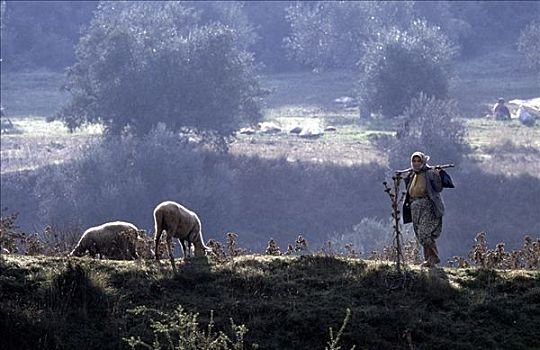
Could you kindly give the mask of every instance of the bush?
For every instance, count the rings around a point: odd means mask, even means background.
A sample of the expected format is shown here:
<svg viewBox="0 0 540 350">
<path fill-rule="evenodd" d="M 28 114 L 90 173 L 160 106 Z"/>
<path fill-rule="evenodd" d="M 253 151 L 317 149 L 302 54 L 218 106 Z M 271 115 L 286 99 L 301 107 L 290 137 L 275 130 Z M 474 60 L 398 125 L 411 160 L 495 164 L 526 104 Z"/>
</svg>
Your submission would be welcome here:
<svg viewBox="0 0 540 350">
<path fill-rule="evenodd" d="M 389 154 L 389 166 L 394 169 L 399 169 L 408 167 L 410 155 L 416 151 L 422 151 L 430 155 L 432 161 L 440 164 L 448 162 L 459 164 L 468 149 L 465 139 L 465 126 L 455 118 L 460 115 L 454 100 L 440 100 L 421 93 L 417 98 L 413 98 L 401 118 L 401 122 L 397 128 L 396 137 L 376 141 L 379 147 Z"/>
<path fill-rule="evenodd" d="M 69 226 L 88 227 L 108 221 L 121 220 L 130 221 L 142 228 L 153 226 L 152 211 L 157 204 L 165 200 L 173 200 L 184 204 L 198 213 L 203 223 L 203 232 L 208 231 L 226 230 L 226 226 L 230 221 L 231 211 L 235 206 L 235 195 L 232 189 L 234 174 L 218 155 L 206 153 L 180 141 L 173 133 L 165 130 L 156 130 L 139 140 L 129 136 L 114 140 L 105 141 L 101 144 L 86 148 L 74 163 L 46 169 L 37 178 L 34 193 L 39 203 L 39 216 L 43 225 Z"/>
<path fill-rule="evenodd" d="M 215 332 L 214 327 L 213 311 L 211 314 L 206 330 L 201 328 L 198 320 L 199 314 L 194 314 L 187 311 L 179 304 L 172 312 L 166 313 L 156 309 L 150 309 L 143 306 L 127 311 L 138 316 L 145 316 L 149 318 L 150 326 L 154 335 L 154 340 L 150 343 L 146 343 L 140 336 L 136 337 L 132 336 L 124 339 L 132 349 L 140 347 L 151 349 L 202 349 L 211 350 L 244 349 L 244 337 L 249 329 L 244 325 L 237 325 L 231 320 L 231 328 L 234 335 L 231 338 L 222 331 Z M 146 316 L 149 314 L 157 315 L 160 319 L 156 321 L 153 316 Z"/>
<path fill-rule="evenodd" d="M 529 67 L 536 70 L 540 70 L 540 21 L 532 21 L 521 33 L 518 42 L 518 49 L 525 57 Z"/>
<path fill-rule="evenodd" d="M 358 224 L 354 225 L 350 231 L 340 234 L 335 234 L 330 237 L 330 241 L 340 253 L 346 250 L 346 245 L 351 244 L 356 251 L 364 256 L 368 256 L 368 254 L 375 250 L 382 249 L 385 245 L 389 245 L 392 243 L 393 233 L 392 223 L 374 218 L 363 218 Z"/>
<path fill-rule="evenodd" d="M 361 74 L 358 94 L 363 107 L 375 112 L 379 112 L 385 117 L 394 117 L 401 114 L 412 98 L 423 92 L 428 95 L 444 99 L 448 94 L 451 58 L 457 52 L 446 36 L 435 27 L 430 27 L 423 21 L 414 21 L 408 31 L 404 31 L 394 28 L 382 33 L 378 38 L 370 43 L 366 54 L 361 62 Z"/>
<path fill-rule="evenodd" d="M 77 63 L 68 69 L 65 89 L 72 95 L 69 103 L 54 117 L 63 121 L 72 130 L 86 123 L 103 123 L 108 134 L 118 135 L 128 128 L 139 134 L 145 134 L 161 121 L 174 130 L 185 128 L 193 129 L 210 138 L 221 138 L 229 135 L 246 121 L 255 122 L 261 117 L 259 103 L 263 93 L 256 76 L 252 55 L 238 49 L 236 32 L 219 23 L 197 26 L 198 17 L 194 11 L 178 2 L 141 2 L 127 3 L 105 2 L 100 5 L 88 29 L 80 40 L 77 49 Z"/>
</svg>

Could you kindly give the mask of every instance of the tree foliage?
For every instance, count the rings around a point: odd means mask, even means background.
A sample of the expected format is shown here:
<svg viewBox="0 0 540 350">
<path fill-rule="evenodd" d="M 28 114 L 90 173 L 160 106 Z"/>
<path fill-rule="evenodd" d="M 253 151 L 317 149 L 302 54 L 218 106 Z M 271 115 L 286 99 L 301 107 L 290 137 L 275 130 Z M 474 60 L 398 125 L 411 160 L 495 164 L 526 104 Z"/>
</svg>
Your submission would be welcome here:
<svg viewBox="0 0 540 350">
<path fill-rule="evenodd" d="M 363 107 L 375 112 L 379 112 L 386 117 L 393 117 L 401 114 L 411 99 L 421 92 L 439 98 L 445 98 L 448 94 L 451 60 L 456 50 L 446 36 L 436 27 L 431 27 L 424 21 L 414 21 L 407 31 L 403 31 L 395 27 L 380 33 L 377 38 L 369 43 L 367 51 L 360 65 L 361 75 L 358 84 L 359 99 Z"/>
<path fill-rule="evenodd" d="M 1 1 L 2 68 L 8 70 L 15 70 L 45 68 L 52 70 L 60 70 L 75 61 L 74 46 L 79 38 L 81 26 L 89 22 L 93 11 L 96 7 L 96 2 L 90 1 L 81 2 L 45 1 Z"/>
<path fill-rule="evenodd" d="M 196 11 L 199 17 L 199 24 L 209 24 L 218 22 L 233 30 L 237 38 L 236 43 L 240 49 L 247 50 L 259 40 L 259 35 L 256 31 L 245 10 L 245 3 L 238 1 L 183 1 L 184 6 L 192 8 Z"/>
<path fill-rule="evenodd" d="M 77 47 L 77 62 L 69 68 L 65 88 L 72 96 L 71 100 L 56 116 L 72 130 L 86 123 L 103 123 L 108 134 L 119 134 L 127 127 L 138 133 L 146 133 L 160 121 L 175 130 L 187 128 L 211 135 L 228 136 L 245 120 L 256 121 L 260 116 L 259 102 L 263 92 L 259 85 L 252 56 L 238 47 L 238 37 L 235 31 L 220 23 L 198 24 L 200 20 L 198 12 L 177 2 L 161 2 L 111 3 L 103 2 L 99 7 L 88 29 L 82 37 Z"/>
<path fill-rule="evenodd" d="M 319 1 L 317 2 L 298 2 L 287 9 L 287 18 L 291 25 L 291 35 L 285 38 L 285 44 L 289 51 L 289 55 L 296 60 L 313 68 L 332 68 L 339 67 L 352 68 L 362 56 L 365 50 L 364 44 L 373 37 L 384 27 L 393 25 L 399 27 L 407 23 L 411 18 L 411 2 L 347 2 L 343 1 L 335 2 Z"/>
<path fill-rule="evenodd" d="M 291 4 L 283 1 L 251 1 L 245 2 L 244 11 L 245 11 L 250 23 L 256 24 L 255 29 L 258 40 L 250 46 L 250 50 L 254 53 L 256 60 L 264 65 L 265 70 L 271 72 L 280 72 L 300 69 L 299 64 L 288 58 L 286 49 L 283 43 L 284 38 L 288 37 L 291 32 L 291 24 L 286 20 L 287 9 Z"/>
</svg>

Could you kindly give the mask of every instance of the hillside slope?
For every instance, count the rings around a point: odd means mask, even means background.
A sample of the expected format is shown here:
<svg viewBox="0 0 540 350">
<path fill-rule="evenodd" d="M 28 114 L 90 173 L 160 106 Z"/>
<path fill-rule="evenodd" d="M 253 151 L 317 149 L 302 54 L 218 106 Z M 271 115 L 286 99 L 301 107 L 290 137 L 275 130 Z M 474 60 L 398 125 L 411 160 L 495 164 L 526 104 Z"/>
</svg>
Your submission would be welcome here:
<svg viewBox="0 0 540 350">
<path fill-rule="evenodd" d="M 352 311 L 338 344 L 348 350 L 354 345 L 359 349 L 540 349 L 540 271 L 496 271 L 472 269 L 420 270 L 412 266 L 403 277 L 398 277 L 387 264 L 330 256 L 308 255 L 294 257 L 242 256 L 228 262 L 219 263 L 202 258 L 179 264 L 178 273 L 174 276 L 165 260 L 159 265 L 152 261 L 123 262 L 43 257 L 5 256 L 0 262 L 0 335 L 3 349 L 119 349 L 128 347 L 122 337 L 139 336 L 150 345 L 154 339 L 149 325 L 151 319 L 160 320 L 158 316 L 135 315 L 127 311 L 141 305 L 169 312 L 181 304 L 186 312 L 197 313 L 201 329 L 205 331 L 212 309 L 215 329 L 232 335 L 230 320 L 248 327 L 244 345 L 246 349 L 256 342 L 260 349 L 324 349 L 330 339 L 329 326 L 336 332 L 343 323 L 348 308 Z"/>
</svg>

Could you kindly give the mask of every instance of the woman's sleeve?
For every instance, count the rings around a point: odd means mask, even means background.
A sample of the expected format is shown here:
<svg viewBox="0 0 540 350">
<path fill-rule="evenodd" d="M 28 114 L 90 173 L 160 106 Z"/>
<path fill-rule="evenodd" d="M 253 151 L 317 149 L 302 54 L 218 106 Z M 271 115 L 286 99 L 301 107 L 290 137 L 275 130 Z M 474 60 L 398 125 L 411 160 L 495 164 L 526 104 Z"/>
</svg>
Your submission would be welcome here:
<svg viewBox="0 0 540 350">
<path fill-rule="evenodd" d="M 433 189 L 437 192 L 441 192 L 443 189 L 441 176 L 433 171 L 434 170 L 431 170 L 432 178 L 432 185 Z"/>
</svg>

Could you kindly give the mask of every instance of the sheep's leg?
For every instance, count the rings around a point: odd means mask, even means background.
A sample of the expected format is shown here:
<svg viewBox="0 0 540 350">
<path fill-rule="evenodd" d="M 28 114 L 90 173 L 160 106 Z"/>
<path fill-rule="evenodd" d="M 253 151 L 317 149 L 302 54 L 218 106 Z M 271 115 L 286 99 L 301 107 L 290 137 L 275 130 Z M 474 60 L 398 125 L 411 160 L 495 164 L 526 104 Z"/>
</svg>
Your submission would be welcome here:
<svg viewBox="0 0 540 350">
<path fill-rule="evenodd" d="M 127 244 L 127 248 L 129 255 L 128 260 L 129 258 L 133 259 L 137 259 L 139 257 L 136 248 L 136 243 L 131 241 L 130 240 Z"/>
<path fill-rule="evenodd" d="M 168 252 L 172 267 L 173 271 L 176 271 L 173 254 L 171 246 L 172 241 L 171 236 L 170 238 L 168 234 L 166 242 L 167 252 Z"/>
<path fill-rule="evenodd" d="M 186 250 L 185 240 L 178 239 L 178 241 L 182 247 L 184 260 L 186 260 L 189 256 L 190 255 L 189 248 L 189 243 L 188 241 L 188 245 L 187 249 L 189 250 Z"/>
<path fill-rule="evenodd" d="M 162 217 L 161 213 L 157 212 L 154 213 L 155 229 L 154 237 L 155 243 L 155 248 L 154 255 L 156 260 L 159 260 L 159 253 L 160 255 L 159 249 L 159 245 L 161 237 L 162 234 L 164 229 L 165 229 L 162 222 Z"/>
<path fill-rule="evenodd" d="M 192 244 L 188 239 L 187 244 L 188 256 L 191 257 L 192 249 Z"/>
</svg>

